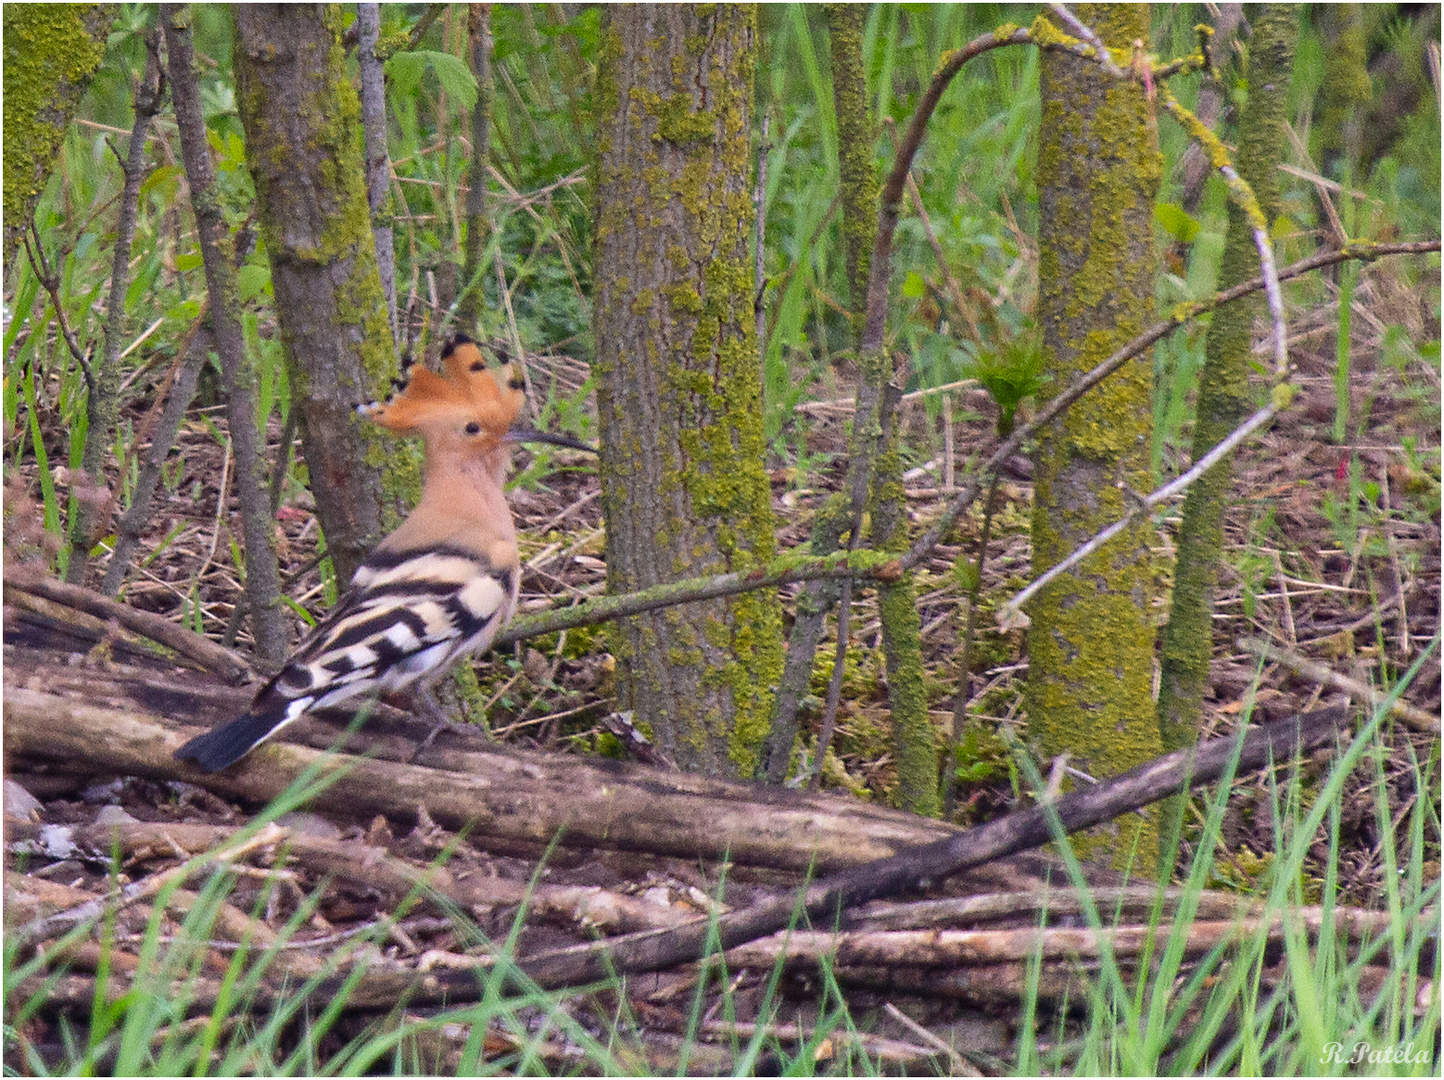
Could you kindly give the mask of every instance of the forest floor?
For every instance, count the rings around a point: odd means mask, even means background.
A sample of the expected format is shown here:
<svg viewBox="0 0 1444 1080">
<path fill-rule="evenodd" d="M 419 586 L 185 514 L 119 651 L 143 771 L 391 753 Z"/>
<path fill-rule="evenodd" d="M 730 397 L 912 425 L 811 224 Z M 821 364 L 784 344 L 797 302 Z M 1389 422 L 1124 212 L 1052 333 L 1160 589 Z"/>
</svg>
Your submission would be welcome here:
<svg viewBox="0 0 1444 1080">
<path fill-rule="evenodd" d="M 1356 302 L 1348 445 L 1333 442 L 1336 310 L 1328 306 L 1290 313 L 1291 349 L 1302 391 L 1269 433 L 1243 449 L 1228 515 L 1206 734 L 1232 732 L 1251 701 L 1254 715 L 1273 720 L 1345 699 L 1295 663 L 1262 660 L 1238 641 L 1256 638 L 1369 686 L 1391 685 L 1438 633 L 1440 606 L 1439 368 L 1436 362 L 1392 358 L 1387 326 L 1406 326 L 1416 341 L 1440 335 L 1424 293 L 1398 289 L 1387 262 L 1362 270 Z M 568 1014 L 604 1042 L 619 1030 L 637 1033 L 637 1069 L 730 1071 L 761 1019 L 784 1044 L 796 1046 L 824 1011 L 823 987 L 834 977 L 862 1034 L 810 1046 L 818 1063 L 862 1049 L 887 1072 L 921 1067 L 990 1072 L 1007 1061 L 1018 1017 L 1016 970 L 908 976 L 908 968 L 788 966 L 775 1015 L 759 1015 L 773 975 L 758 959 L 734 959 L 727 979 L 701 980 L 694 965 L 627 981 L 624 994 L 611 990 L 567 1000 Z M 732 908 L 796 888 L 800 872 L 733 866 L 719 900 L 720 868 L 693 860 L 602 850 L 497 848 L 481 830 L 459 838 L 430 822 L 308 813 L 286 820 L 293 830 L 381 850 L 422 870 L 447 851 L 452 875 L 529 882 L 545 858 L 543 881 L 654 906 L 659 926 L 673 914 Z M 180 782 L 67 772 L 13 759 L 7 790 L 7 901 L 37 918 L 84 903 L 114 886 L 107 853 L 47 855 L 16 842 L 16 826 L 192 825 L 232 831 L 260 807 Z M 224 416 L 210 409 L 183 427 L 169 484 L 121 598 L 131 605 L 186 622 L 247 652 L 248 628 L 231 624 L 240 588 L 231 553 L 240 534 L 234 498 L 221 498 Z M 1005 476 L 986 569 L 978 661 L 971 675 L 956 824 L 977 825 L 1017 805 L 1001 726 L 1027 739 L 1020 694 L 1027 668 L 1024 635 L 997 631 L 990 614 L 1029 579 L 1027 462 Z M 513 746 L 564 754 L 625 753 L 603 719 L 611 713 L 614 672 L 604 630 L 584 629 L 524 645 L 478 666 L 491 737 Z M 600 592 L 605 580 L 597 480 L 584 455 L 546 449 L 540 459 L 517 453 L 527 482 L 511 494 L 524 552 L 522 611 Z M 418 966 L 453 963 L 479 951 L 445 910 L 427 901 L 406 905 L 396 891 L 337 878 L 301 859 L 285 895 L 262 902 L 257 933 L 277 934 L 315 889 L 320 903 L 296 935 L 319 954 L 334 942 L 371 933 L 386 960 Z M 874 597 L 864 588 L 854 602 L 854 646 L 825 785 L 886 804 L 893 783 Z M 933 708 L 941 730 L 950 722 L 966 598 L 953 564 L 973 557 L 982 512 L 975 506 L 923 567 L 916 585 Z M 780 547 L 805 543 L 813 511 L 839 482 L 846 386 L 836 386 L 837 406 L 810 404 L 796 418 L 813 469 L 771 462 Z M 1339 887 L 1349 904 L 1375 907 L 1387 886 L 1373 779 L 1365 770 L 1341 803 Z M 1246 893 L 1276 841 L 1269 815 L 1253 812 L 1265 781 L 1243 778 L 1226 822 L 1216 884 Z M 301 486 L 289 483 L 280 514 L 286 594 L 314 615 L 327 607 L 311 499 Z M 1395 723 L 1387 729 L 1390 805 L 1409 806 L 1420 762 L 1438 767 L 1438 737 Z M 939 886 L 928 898 L 1028 894 L 1049 864 L 1043 855 Z M 606 935 L 608 925 L 559 910 L 528 920 L 515 945 L 520 954 Z M 992 410 L 984 393 L 961 388 L 952 406 L 957 469 L 992 443 Z M 938 414 L 918 398 L 904 412 L 914 462 L 936 460 L 943 442 Z M 171 843 L 127 849 L 120 884 L 162 874 L 188 854 Z M 935 469 L 911 475 L 907 507 L 921 529 L 947 499 Z M 138 963 L 147 912 L 135 905 L 116 922 L 114 969 Z M 1437 650 L 1402 696 L 1425 715 L 1440 716 L 1440 668 Z M 1037 926 L 1037 911 L 1018 900 L 1013 915 L 910 924 L 937 928 Z M 53 1010 L 39 1010 L 20 1030 L 45 1057 L 65 1041 Z M 13 607 L 6 590 L 6 687 L 32 613 Z M 502 903 L 470 913 L 487 936 L 506 938 L 518 906 Z M 548 1069 L 572 1068 L 576 1041 L 555 1033 L 536 1043 Z M 465 1040 L 434 1031 L 418 1053 L 438 1065 L 458 1060 Z M 532 382 L 576 385 L 578 364 L 538 357 Z M 228 902 L 244 913 L 267 894 L 260 870 Z M 1159 529 L 1160 567 L 1167 567 L 1179 523 L 1177 503 Z M 891 904 L 862 911 L 859 929 L 902 925 Z M 491 1057 L 516 1052 L 518 1035 L 497 1029 L 484 1050 Z M 1425 877 L 1439 878 L 1439 835 L 1429 836 Z M 95 972 L 95 955 L 71 949 L 72 971 Z M 342 1022 L 332 1038 L 352 1036 L 375 1012 Z M 54 460 L 63 460 L 66 432 L 46 430 Z M 821 702 L 804 716 L 806 738 L 815 740 Z M 819 700 L 829 671 L 820 658 L 814 683 Z M 24 508 L 11 490 L 7 514 Z M 1117 883 L 1101 869 L 1094 884 Z"/>
</svg>

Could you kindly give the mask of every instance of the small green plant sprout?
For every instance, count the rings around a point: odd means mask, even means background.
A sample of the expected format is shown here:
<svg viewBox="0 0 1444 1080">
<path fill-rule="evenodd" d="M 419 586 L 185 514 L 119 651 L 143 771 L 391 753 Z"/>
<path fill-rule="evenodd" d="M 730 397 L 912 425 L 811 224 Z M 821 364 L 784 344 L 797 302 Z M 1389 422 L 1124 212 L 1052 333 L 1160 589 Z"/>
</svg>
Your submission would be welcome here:
<svg viewBox="0 0 1444 1080">
<path fill-rule="evenodd" d="M 1030 319 L 1020 333 L 997 349 L 980 351 L 971 363 L 967 376 L 976 379 L 989 394 L 999 409 L 997 432 L 1003 439 L 1011 435 L 1015 424 L 1018 408 L 1029 398 L 1037 395 L 1051 378 L 1044 372 L 1039 332 Z"/>
</svg>

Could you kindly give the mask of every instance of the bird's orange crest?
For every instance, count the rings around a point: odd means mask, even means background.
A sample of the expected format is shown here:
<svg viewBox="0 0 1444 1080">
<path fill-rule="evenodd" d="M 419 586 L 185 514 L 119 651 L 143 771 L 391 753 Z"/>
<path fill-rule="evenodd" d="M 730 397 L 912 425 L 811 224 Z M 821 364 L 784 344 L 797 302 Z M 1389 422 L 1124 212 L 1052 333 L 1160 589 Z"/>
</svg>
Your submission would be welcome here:
<svg viewBox="0 0 1444 1080">
<path fill-rule="evenodd" d="M 476 342 L 460 334 L 446 345 L 441 355 L 443 375 L 421 366 L 406 368 L 396 390 L 383 402 L 373 402 L 359 407 L 358 412 L 384 427 L 400 434 L 431 432 L 478 423 L 484 432 L 498 440 L 506 434 L 522 408 L 524 397 L 520 369 L 514 362 L 495 372 L 489 369 Z"/>
</svg>

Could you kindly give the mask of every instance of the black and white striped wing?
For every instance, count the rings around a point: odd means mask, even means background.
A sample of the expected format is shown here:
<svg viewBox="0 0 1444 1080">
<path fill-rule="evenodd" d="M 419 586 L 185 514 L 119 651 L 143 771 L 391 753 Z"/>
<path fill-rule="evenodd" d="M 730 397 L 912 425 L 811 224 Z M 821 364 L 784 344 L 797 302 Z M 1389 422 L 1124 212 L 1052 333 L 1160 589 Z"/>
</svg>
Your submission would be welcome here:
<svg viewBox="0 0 1444 1080">
<path fill-rule="evenodd" d="M 515 605 L 519 576 L 513 567 L 495 568 L 483 557 L 451 548 L 401 555 L 378 550 L 356 573 L 345 601 L 331 617 L 317 627 L 275 681 L 275 690 L 296 702 L 311 698 L 305 707 L 325 708 L 364 692 L 402 689 L 428 676 L 437 677 L 460 655 L 483 649 L 510 618 Z"/>
<path fill-rule="evenodd" d="M 334 612 L 310 632 L 286 667 L 258 692 L 247 715 L 189 742 L 176 754 L 214 771 L 228 765 L 311 709 L 335 706 L 360 695 L 403 689 L 415 683 L 439 678 L 457 657 L 486 648 L 514 612 L 520 577 L 517 567 L 495 567 L 484 557 L 457 549 L 444 548 L 412 553 L 374 552 L 353 577 L 352 586 Z"/>
</svg>

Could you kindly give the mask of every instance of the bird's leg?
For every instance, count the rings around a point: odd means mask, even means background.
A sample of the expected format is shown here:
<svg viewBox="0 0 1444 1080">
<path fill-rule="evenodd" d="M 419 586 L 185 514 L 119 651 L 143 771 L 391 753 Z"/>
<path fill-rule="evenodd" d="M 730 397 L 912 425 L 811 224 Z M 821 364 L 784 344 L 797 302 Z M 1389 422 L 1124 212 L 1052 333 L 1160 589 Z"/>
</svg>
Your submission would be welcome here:
<svg viewBox="0 0 1444 1080">
<path fill-rule="evenodd" d="M 426 737 L 420 743 L 408 763 L 415 764 L 436 738 L 445 729 L 459 734 L 474 732 L 478 729 L 472 724 L 451 719 L 446 713 L 428 685 L 419 685 L 412 693 L 412 703 L 415 711 L 421 714 L 434 725 Z"/>
</svg>

